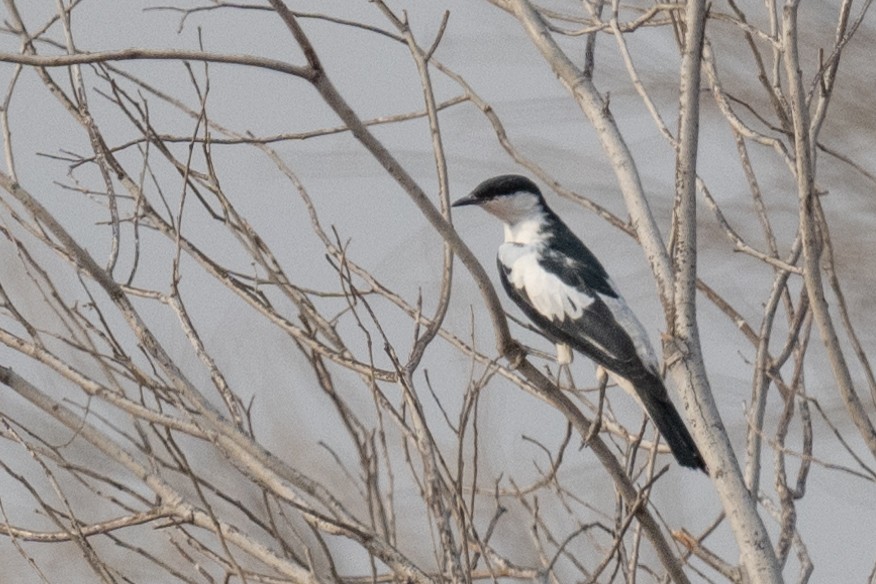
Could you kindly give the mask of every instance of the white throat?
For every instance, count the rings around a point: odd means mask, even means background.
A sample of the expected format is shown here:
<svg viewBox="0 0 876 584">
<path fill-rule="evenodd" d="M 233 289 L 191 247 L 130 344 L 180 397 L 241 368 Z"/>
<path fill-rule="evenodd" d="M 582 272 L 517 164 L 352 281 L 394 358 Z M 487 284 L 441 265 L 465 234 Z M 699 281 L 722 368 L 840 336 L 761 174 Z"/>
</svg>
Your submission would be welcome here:
<svg viewBox="0 0 876 584">
<path fill-rule="evenodd" d="M 512 195 L 503 196 L 486 202 L 482 207 L 487 211 L 501 220 L 504 224 L 505 242 L 526 245 L 536 244 L 544 241 L 545 237 L 541 232 L 546 223 L 544 210 L 537 197 L 531 193 L 525 192 L 519 192 Z"/>
<path fill-rule="evenodd" d="M 512 243 L 524 245 L 535 245 L 544 242 L 546 237 L 542 230 L 545 223 L 543 215 L 539 214 L 518 221 L 514 223 L 503 223 L 505 238 L 505 243 Z"/>
</svg>

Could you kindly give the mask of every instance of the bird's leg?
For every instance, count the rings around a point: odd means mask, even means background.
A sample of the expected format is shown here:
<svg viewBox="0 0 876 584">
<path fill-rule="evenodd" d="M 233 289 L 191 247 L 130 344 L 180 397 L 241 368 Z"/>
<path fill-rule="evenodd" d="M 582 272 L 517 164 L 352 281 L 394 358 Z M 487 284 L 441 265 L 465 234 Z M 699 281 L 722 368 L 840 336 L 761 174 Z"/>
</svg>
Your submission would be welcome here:
<svg viewBox="0 0 876 584">
<path fill-rule="evenodd" d="M 561 376 L 565 373 L 566 383 L 565 387 L 570 390 L 574 390 L 575 388 L 574 380 L 572 376 L 571 369 L 569 364 L 560 364 L 558 373 L 557 377 L 558 385 L 562 388 L 564 387 L 561 380 Z"/>
<path fill-rule="evenodd" d="M 564 372 L 569 383 L 569 388 L 574 390 L 574 384 L 571 373 L 570 365 L 573 359 L 573 354 L 571 348 L 567 345 L 560 343 L 556 343 L 557 356 L 556 358 L 558 366 L 557 381 L 558 386 L 562 386 L 561 378 Z"/>
<path fill-rule="evenodd" d="M 596 415 L 589 431 L 584 439 L 584 445 L 588 445 L 589 443 L 601 430 L 605 392 L 608 380 L 608 375 L 605 369 L 599 366 L 596 371 L 597 375 L 599 395 Z"/>
<path fill-rule="evenodd" d="M 561 366 L 567 366 L 571 363 L 573 359 L 573 355 L 571 347 L 563 343 L 556 343 L 557 357 L 557 363 Z"/>
</svg>

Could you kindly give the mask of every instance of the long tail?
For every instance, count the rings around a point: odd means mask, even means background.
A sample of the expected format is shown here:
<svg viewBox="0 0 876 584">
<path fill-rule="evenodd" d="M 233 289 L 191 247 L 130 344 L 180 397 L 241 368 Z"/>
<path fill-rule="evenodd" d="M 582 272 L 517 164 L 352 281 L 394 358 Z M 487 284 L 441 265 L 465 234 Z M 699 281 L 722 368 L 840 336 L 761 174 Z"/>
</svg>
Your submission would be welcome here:
<svg viewBox="0 0 876 584">
<path fill-rule="evenodd" d="M 641 401 L 649 416 L 666 442 L 678 463 L 683 466 L 709 472 L 697 446 L 677 410 L 671 401 L 662 380 L 649 372 L 628 380 Z"/>
</svg>

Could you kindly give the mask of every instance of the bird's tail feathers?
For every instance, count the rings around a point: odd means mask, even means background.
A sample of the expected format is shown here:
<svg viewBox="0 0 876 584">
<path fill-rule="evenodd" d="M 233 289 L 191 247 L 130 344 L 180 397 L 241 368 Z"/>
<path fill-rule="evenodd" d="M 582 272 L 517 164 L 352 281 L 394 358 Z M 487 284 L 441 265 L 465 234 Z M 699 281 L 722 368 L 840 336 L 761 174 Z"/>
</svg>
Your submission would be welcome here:
<svg viewBox="0 0 876 584">
<path fill-rule="evenodd" d="M 670 399 L 661 378 L 647 372 L 634 380 L 621 378 L 616 375 L 611 375 L 623 387 L 628 390 L 632 389 L 634 394 L 640 401 L 680 465 L 708 472 L 705 462 L 685 423 Z"/>
</svg>

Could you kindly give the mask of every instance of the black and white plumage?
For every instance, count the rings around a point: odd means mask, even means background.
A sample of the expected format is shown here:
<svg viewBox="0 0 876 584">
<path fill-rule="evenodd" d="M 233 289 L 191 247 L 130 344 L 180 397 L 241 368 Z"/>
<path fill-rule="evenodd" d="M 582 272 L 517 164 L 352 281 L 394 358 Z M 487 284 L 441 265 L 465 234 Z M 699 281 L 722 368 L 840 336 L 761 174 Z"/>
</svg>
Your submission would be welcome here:
<svg viewBox="0 0 876 584">
<path fill-rule="evenodd" d="M 644 328 L 630 309 L 599 261 L 548 206 L 537 186 L 528 178 L 517 175 L 503 175 L 483 181 L 469 195 L 454 202 L 453 206 L 478 205 L 501 220 L 504 224 L 505 242 L 499 247 L 497 261 L 502 284 L 508 295 L 548 338 L 557 344 L 558 362 L 571 362 L 570 347 L 583 354 L 608 371 L 617 382 L 637 396 L 681 465 L 705 470 L 705 464 L 693 439 L 669 397 L 659 373 L 659 363 Z"/>
</svg>

